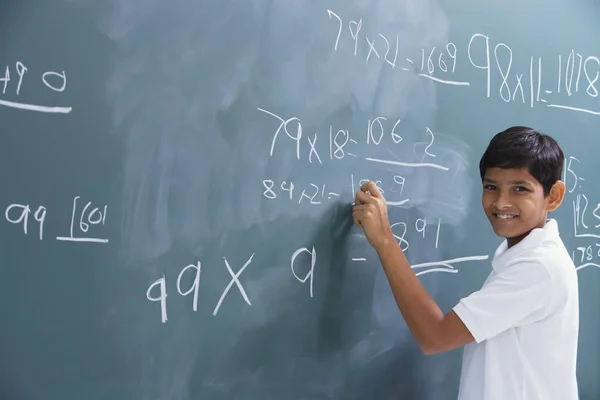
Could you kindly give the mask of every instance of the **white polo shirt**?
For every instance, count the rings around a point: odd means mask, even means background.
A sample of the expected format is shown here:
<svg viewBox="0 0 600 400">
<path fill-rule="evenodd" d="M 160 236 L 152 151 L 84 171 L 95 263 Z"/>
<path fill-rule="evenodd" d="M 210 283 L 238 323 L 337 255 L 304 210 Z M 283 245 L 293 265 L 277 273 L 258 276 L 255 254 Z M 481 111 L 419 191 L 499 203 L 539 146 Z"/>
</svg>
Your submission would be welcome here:
<svg viewBox="0 0 600 400">
<path fill-rule="evenodd" d="M 507 250 L 506 239 L 496 250 L 492 263 L 493 270 L 480 290 L 460 300 L 454 310 L 472 334 L 475 340 L 464 348 L 459 394 L 458 400 L 578 400 L 578 390 L 576 378 L 576 365 L 579 318 L 578 291 L 578 279 L 575 267 L 559 235 L 557 222 L 549 218 L 543 228 L 536 228 L 520 242 Z"/>
</svg>

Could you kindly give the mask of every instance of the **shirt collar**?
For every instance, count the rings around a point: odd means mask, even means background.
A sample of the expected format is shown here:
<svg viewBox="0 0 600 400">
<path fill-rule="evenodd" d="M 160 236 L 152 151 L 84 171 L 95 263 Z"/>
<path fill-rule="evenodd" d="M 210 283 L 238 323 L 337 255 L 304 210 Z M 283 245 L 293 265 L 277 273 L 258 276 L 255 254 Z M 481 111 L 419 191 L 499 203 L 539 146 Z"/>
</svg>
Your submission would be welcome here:
<svg viewBox="0 0 600 400">
<path fill-rule="evenodd" d="M 557 221 L 554 219 L 547 219 L 543 227 L 534 229 L 524 238 L 518 243 L 510 248 L 508 248 L 507 241 L 506 239 L 499 245 L 494 254 L 494 257 L 492 261 L 492 267 L 497 273 L 510 264 L 510 261 L 517 255 L 536 246 L 541 243 L 547 240 L 551 240 L 559 237 L 559 233 Z"/>
</svg>

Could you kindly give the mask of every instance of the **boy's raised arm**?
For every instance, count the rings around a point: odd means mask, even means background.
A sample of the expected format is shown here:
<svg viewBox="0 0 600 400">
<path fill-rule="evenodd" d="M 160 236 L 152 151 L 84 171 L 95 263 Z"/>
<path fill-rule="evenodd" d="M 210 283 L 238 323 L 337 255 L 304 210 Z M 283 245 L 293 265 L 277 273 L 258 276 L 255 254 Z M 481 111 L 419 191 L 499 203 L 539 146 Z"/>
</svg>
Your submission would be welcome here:
<svg viewBox="0 0 600 400">
<path fill-rule="evenodd" d="M 422 285 L 393 236 L 387 213 L 387 206 L 383 196 L 376 186 L 374 182 L 370 181 L 361 186 L 356 195 L 353 216 L 354 222 L 363 229 L 370 244 L 375 248 L 383 267 L 397 304 L 408 326 L 420 347 L 425 354 L 431 354 L 448 351 L 462 346 L 474 340 L 473 336 L 454 311 L 444 314 Z"/>
</svg>

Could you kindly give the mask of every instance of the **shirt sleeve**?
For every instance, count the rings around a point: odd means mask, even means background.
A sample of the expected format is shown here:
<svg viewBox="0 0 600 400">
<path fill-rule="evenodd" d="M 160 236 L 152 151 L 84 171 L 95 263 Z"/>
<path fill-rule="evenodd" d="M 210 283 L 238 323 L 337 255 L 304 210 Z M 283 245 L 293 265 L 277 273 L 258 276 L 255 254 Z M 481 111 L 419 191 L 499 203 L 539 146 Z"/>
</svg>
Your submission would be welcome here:
<svg viewBox="0 0 600 400">
<path fill-rule="evenodd" d="M 551 276 L 549 272 L 541 263 L 533 261 L 515 263 L 493 277 L 478 291 L 462 299 L 453 309 L 469 330 L 477 343 L 493 337 L 508 329 L 541 320 L 547 315 L 550 307 L 553 290 Z"/>
</svg>

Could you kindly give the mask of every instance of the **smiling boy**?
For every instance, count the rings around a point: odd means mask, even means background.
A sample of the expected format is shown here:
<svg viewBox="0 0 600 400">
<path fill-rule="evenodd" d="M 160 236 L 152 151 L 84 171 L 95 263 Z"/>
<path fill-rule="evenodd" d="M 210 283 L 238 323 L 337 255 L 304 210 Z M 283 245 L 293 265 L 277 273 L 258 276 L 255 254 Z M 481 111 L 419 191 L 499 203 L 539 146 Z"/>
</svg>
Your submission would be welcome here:
<svg viewBox="0 0 600 400">
<path fill-rule="evenodd" d="M 494 254 L 491 272 L 481 289 L 461 299 L 451 311 L 444 314 L 422 286 L 392 234 L 385 200 L 373 182 L 368 182 L 357 192 L 353 212 L 353 221 L 363 229 L 369 242 L 376 250 L 399 308 L 416 341 L 425 354 L 441 353 L 465 345 L 458 400 L 578 400 L 576 365 L 579 319 L 577 274 L 573 263 L 560 237 L 556 220 L 547 218 L 548 212 L 554 211 L 563 201 L 566 189 L 561 179 L 564 155 L 555 139 L 527 127 L 511 127 L 493 137 L 480 161 L 480 174 L 483 186 L 482 205 L 495 233 L 504 239 Z"/>
</svg>

